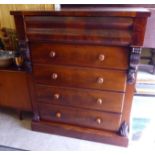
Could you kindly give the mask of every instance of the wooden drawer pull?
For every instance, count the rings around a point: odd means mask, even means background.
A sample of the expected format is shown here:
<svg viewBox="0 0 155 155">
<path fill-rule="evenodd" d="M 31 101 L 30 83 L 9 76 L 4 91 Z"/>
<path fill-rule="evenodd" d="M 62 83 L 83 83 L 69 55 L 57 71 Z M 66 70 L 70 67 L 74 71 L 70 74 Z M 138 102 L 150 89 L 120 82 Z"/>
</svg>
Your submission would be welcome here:
<svg viewBox="0 0 155 155">
<path fill-rule="evenodd" d="M 58 74 L 57 73 L 53 73 L 51 77 L 53 78 L 51 79 L 55 79 L 54 80 L 58 78 Z"/>
<path fill-rule="evenodd" d="M 55 92 L 54 97 L 55 99 L 59 99 L 60 98 L 60 94 L 56 93 Z"/>
<path fill-rule="evenodd" d="M 50 57 L 53 58 L 56 56 L 56 52 L 55 51 L 51 51 L 49 54 Z"/>
<path fill-rule="evenodd" d="M 103 99 L 99 98 L 97 99 L 97 103 L 101 105 L 103 101 L 101 100 Z"/>
<path fill-rule="evenodd" d="M 61 113 L 59 112 L 57 112 L 56 115 L 57 118 L 61 118 Z"/>
<path fill-rule="evenodd" d="M 104 62 L 105 56 L 102 54 L 100 54 L 98 58 L 100 62 L 101 61 L 102 62 L 103 60 Z"/>
<path fill-rule="evenodd" d="M 97 79 L 97 83 L 102 84 L 104 82 L 104 78 L 100 77 Z"/>
<path fill-rule="evenodd" d="M 101 118 L 97 118 L 96 120 L 97 124 L 101 124 L 102 123 L 102 119 Z"/>
</svg>

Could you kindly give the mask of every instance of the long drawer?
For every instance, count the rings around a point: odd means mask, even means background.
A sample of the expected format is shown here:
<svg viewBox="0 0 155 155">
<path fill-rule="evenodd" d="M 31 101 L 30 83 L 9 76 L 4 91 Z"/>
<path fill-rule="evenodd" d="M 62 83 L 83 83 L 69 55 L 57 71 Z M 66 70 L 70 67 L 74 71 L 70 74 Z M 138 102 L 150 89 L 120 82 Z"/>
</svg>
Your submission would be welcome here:
<svg viewBox="0 0 155 155">
<path fill-rule="evenodd" d="M 129 68 L 128 67 L 128 48 L 118 47 L 102 46 L 98 46 L 94 45 L 94 46 L 89 45 L 67 44 L 59 44 L 53 43 L 55 44 L 49 43 L 33 43 L 29 45 L 31 50 L 32 56 L 32 60 L 34 63 L 49 64 L 73 65 L 82 66 L 92 67 L 103 68 L 125 69 Z"/>
<path fill-rule="evenodd" d="M 103 69 L 92 69 L 88 68 L 72 67 L 68 67 L 52 65 L 36 65 L 36 63 L 33 67 L 34 72 L 33 70 L 35 80 L 37 83 L 50 85 L 59 86 L 67 86 L 72 87 L 87 88 L 103 90 L 111 90 L 124 92 L 126 87 L 126 72 L 124 71 L 109 70 Z"/>
<path fill-rule="evenodd" d="M 72 124 L 89 127 L 94 128 L 110 130 L 114 130 L 114 131 L 118 130 L 120 124 L 121 114 L 108 113 L 96 111 L 86 110 L 77 108 L 54 105 L 44 104 L 39 104 L 40 116 L 42 120 L 53 121 L 64 123 Z"/>
<path fill-rule="evenodd" d="M 124 93 L 118 93 L 102 91 L 90 90 L 81 89 L 71 88 L 67 88 L 48 86 L 40 85 L 36 85 L 36 98 L 37 102 L 41 103 L 45 104 L 43 103 L 52 104 L 50 105 L 56 104 L 60 105 L 77 107 L 95 110 L 106 111 L 120 113 L 122 112 L 123 103 L 124 97 Z"/>
<path fill-rule="evenodd" d="M 109 45 L 116 45 L 127 46 L 131 44 L 132 43 L 133 33 L 133 28 L 132 30 L 133 22 L 133 18 L 127 17 L 129 18 L 119 17 L 92 17 L 94 16 L 86 17 L 77 17 L 70 15 L 69 17 L 51 16 L 53 17 L 46 16 L 40 17 L 42 16 L 32 16 L 34 17 L 26 16 L 25 19 L 26 35 L 30 41 L 54 41 L 58 42 L 77 43 L 83 43 Z"/>
</svg>

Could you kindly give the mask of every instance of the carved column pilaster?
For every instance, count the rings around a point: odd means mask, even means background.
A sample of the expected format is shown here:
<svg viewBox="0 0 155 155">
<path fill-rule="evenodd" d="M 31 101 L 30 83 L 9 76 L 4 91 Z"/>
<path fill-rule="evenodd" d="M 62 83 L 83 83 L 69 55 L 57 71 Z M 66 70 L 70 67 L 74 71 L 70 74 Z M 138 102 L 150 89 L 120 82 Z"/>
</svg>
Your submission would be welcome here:
<svg viewBox="0 0 155 155">
<path fill-rule="evenodd" d="M 127 80 L 128 84 L 133 84 L 135 82 L 136 78 L 136 73 L 138 68 L 139 60 L 140 62 L 141 49 L 142 51 L 141 47 L 131 47 L 130 57 L 129 62 L 129 67 L 128 71 Z"/>
<path fill-rule="evenodd" d="M 34 112 L 32 120 L 36 122 L 40 121 L 40 117 L 38 113 Z"/>
<path fill-rule="evenodd" d="M 28 41 L 24 40 L 19 40 L 18 44 L 19 48 L 19 52 L 20 52 L 24 59 L 24 66 L 27 72 L 31 72 L 32 71 L 32 67 L 30 58 L 30 54 L 28 46 Z"/>
<path fill-rule="evenodd" d="M 118 134 L 123 137 L 128 137 L 129 133 L 129 125 L 124 121 L 121 125 L 118 131 Z"/>
</svg>

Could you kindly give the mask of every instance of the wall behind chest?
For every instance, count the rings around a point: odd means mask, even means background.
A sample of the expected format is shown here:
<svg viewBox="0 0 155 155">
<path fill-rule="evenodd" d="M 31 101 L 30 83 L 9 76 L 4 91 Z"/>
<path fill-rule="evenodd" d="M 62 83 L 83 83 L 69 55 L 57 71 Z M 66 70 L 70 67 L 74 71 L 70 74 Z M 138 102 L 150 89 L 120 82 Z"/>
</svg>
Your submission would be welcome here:
<svg viewBox="0 0 155 155">
<path fill-rule="evenodd" d="M 10 15 L 10 11 L 13 10 L 52 10 L 54 9 L 54 5 L 50 4 L 11 4 L 7 5 L 5 4 L 1 4 L 0 7 L 0 28 L 5 27 L 9 28 L 13 28 L 14 29 L 15 27 L 13 17 Z"/>
</svg>

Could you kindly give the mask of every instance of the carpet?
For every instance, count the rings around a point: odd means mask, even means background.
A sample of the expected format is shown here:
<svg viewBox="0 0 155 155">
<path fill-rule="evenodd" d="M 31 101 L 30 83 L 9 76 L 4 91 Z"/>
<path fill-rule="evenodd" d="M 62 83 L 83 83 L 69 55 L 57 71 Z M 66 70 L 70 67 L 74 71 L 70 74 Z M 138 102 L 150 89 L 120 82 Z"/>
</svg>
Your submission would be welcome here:
<svg viewBox="0 0 155 155">
<path fill-rule="evenodd" d="M 5 146 L 0 145 L 0 151 L 27 151 L 25 150 L 16 148 Z"/>
<path fill-rule="evenodd" d="M 150 119 L 148 118 L 133 118 L 132 121 L 132 131 L 133 129 L 132 135 L 132 139 L 133 141 L 137 141 L 141 139 L 139 138 L 141 138 L 144 131 L 150 123 Z"/>
<path fill-rule="evenodd" d="M 154 113 L 155 105 L 155 97 L 149 97 L 135 96 L 133 100 L 132 115 L 132 127 L 131 125 L 132 131 L 132 140 L 135 141 L 146 141 L 146 138 L 151 140 L 148 141 L 148 142 L 150 141 L 150 143 L 155 141 L 155 135 L 153 131 L 155 130 L 155 111 Z"/>
</svg>

